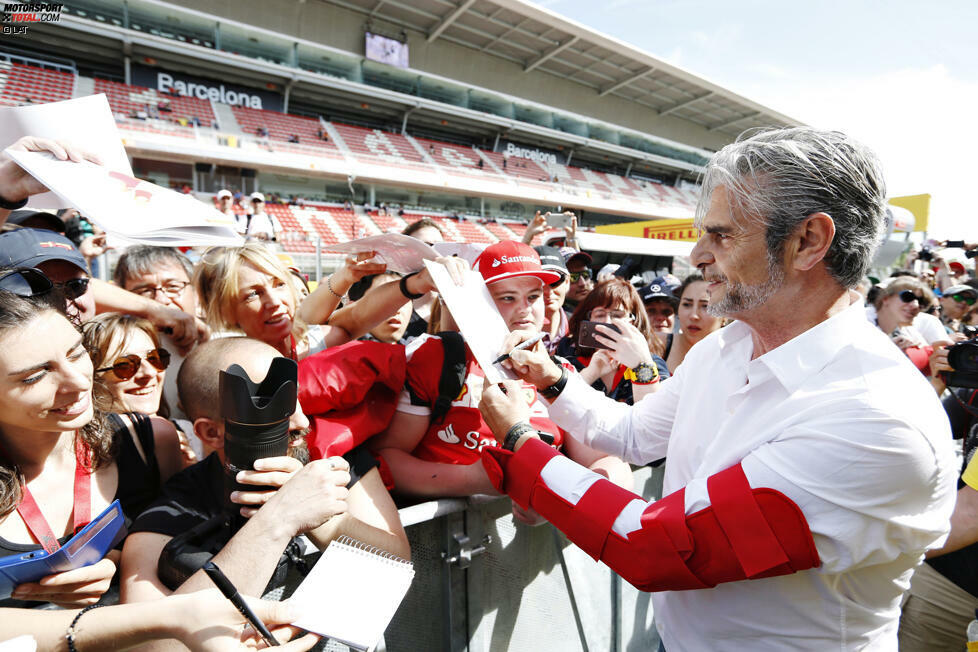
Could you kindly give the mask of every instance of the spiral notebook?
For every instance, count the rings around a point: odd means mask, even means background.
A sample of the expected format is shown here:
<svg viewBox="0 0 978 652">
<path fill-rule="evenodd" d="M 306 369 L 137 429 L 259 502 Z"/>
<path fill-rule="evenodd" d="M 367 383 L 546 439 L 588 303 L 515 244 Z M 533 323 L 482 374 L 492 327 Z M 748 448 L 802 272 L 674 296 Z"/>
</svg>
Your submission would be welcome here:
<svg viewBox="0 0 978 652">
<path fill-rule="evenodd" d="M 414 572 L 412 564 L 391 554 L 343 535 L 331 542 L 313 568 L 289 599 L 300 615 L 294 625 L 359 650 L 371 651 L 380 640 L 412 582 Z"/>
</svg>

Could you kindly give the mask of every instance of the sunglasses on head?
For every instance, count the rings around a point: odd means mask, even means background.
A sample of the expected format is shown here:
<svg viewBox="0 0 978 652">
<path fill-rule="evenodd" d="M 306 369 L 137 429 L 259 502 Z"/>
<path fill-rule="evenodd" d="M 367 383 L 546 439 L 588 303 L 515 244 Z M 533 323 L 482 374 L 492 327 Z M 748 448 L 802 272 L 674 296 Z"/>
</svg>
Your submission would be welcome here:
<svg viewBox="0 0 978 652">
<path fill-rule="evenodd" d="M 590 280 L 592 277 L 591 271 L 586 269 L 579 272 L 574 272 L 569 274 L 569 276 L 571 283 L 575 283 L 582 277 L 586 280 Z"/>
<path fill-rule="evenodd" d="M 142 358 L 136 354 L 131 354 L 117 358 L 111 366 L 98 369 L 95 372 L 101 372 L 112 371 L 121 380 L 127 380 L 133 377 L 141 366 Z M 158 348 L 148 352 L 145 358 L 153 367 L 160 371 L 166 370 L 170 362 L 171 354 L 165 348 Z"/>
<path fill-rule="evenodd" d="M 23 268 L 0 273 L 0 290 L 8 291 L 18 296 L 28 298 L 44 294 L 51 291 L 54 285 L 50 279 L 42 273 L 32 268 Z"/>
<path fill-rule="evenodd" d="M 909 303 L 916 300 L 920 305 L 925 303 L 924 297 L 920 296 L 909 290 L 904 290 L 899 293 L 899 298 L 905 303 Z"/>
<path fill-rule="evenodd" d="M 955 294 L 950 296 L 954 301 L 958 302 L 962 302 L 970 306 L 975 305 L 976 301 L 976 297 L 968 295 L 960 294 Z"/>
</svg>

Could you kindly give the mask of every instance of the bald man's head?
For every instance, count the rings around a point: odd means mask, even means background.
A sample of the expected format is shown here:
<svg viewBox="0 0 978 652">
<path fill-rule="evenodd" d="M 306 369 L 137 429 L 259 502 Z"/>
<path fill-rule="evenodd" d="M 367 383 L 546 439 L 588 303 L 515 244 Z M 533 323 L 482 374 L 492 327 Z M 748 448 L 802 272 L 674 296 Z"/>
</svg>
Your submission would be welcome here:
<svg viewBox="0 0 978 652">
<path fill-rule="evenodd" d="M 177 381 L 180 402 L 189 419 L 193 421 L 204 417 L 217 421 L 221 420 L 219 390 L 219 372 L 234 364 L 240 365 L 252 380 L 258 382 L 265 377 L 273 359 L 281 356 L 274 348 L 260 341 L 243 337 L 227 337 L 208 341 L 196 346 L 181 366 Z"/>
</svg>

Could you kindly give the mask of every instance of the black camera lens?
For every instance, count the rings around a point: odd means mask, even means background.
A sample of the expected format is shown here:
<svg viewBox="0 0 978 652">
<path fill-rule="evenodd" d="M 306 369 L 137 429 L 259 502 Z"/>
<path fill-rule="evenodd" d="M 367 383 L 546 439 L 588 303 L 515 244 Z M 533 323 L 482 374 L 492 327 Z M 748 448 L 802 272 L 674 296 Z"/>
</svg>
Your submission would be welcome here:
<svg viewBox="0 0 978 652">
<path fill-rule="evenodd" d="M 252 470 L 257 459 L 287 455 L 289 446 L 289 419 L 296 409 L 297 387 L 297 364 L 292 360 L 282 357 L 273 359 L 265 378 L 256 385 L 240 365 L 232 365 L 225 371 L 220 372 L 219 389 L 222 415 L 224 419 L 225 433 L 224 449 L 228 474 L 231 479 L 241 470 Z M 234 489 L 260 490 L 255 485 L 239 485 L 235 484 Z"/>
</svg>

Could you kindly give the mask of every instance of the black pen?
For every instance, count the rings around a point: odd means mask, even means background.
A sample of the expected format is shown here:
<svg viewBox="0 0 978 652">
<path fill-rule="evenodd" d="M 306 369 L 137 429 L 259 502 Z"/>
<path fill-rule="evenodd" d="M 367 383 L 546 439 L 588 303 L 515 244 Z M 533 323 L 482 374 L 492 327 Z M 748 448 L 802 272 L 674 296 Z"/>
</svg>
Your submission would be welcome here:
<svg viewBox="0 0 978 652">
<path fill-rule="evenodd" d="M 248 621 L 262 638 L 268 646 L 280 646 L 277 641 L 261 620 L 251 609 L 231 582 L 215 563 L 209 561 L 204 564 L 203 569 L 210 578 L 223 594 Z"/>
<path fill-rule="evenodd" d="M 507 359 L 508 359 L 513 352 L 530 348 L 542 340 L 544 336 L 542 333 L 527 340 L 513 348 L 510 352 L 502 355 L 493 361 L 493 364 L 498 364 Z"/>
</svg>

